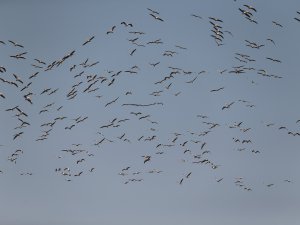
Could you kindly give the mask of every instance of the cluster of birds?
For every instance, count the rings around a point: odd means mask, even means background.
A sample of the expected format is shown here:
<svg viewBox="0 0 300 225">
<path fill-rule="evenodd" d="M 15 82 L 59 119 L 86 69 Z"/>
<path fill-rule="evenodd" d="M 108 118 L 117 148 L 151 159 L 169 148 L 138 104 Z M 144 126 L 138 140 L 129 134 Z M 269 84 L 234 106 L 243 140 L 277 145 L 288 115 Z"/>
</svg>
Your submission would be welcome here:
<svg viewBox="0 0 300 225">
<path fill-rule="evenodd" d="M 132 90 L 125 89 L 123 95 L 105 96 L 102 90 L 113 90 L 120 89 L 118 85 L 125 77 L 129 79 L 131 75 L 138 75 L 143 72 L 141 65 L 135 65 L 122 69 L 105 71 L 101 74 L 91 74 L 89 70 L 102 64 L 97 60 L 92 60 L 88 57 L 75 64 L 72 59 L 77 56 L 77 50 L 69 51 L 59 58 L 49 62 L 38 58 L 31 59 L 26 51 L 18 52 L 26 47 L 12 40 L 5 41 L 0 40 L 1 47 L 9 44 L 18 53 L 8 56 L 17 62 L 21 60 L 31 60 L 30 65 L 35 71 L 27 77 L 15 74 L 12 68 L 8 68 L 4 65 L 0 66 L 0 88 L 11 89 L 13 93 L 20 93 L 23 103 L 3 110 L 16 118 L 16 126 L 12 129 L 16 132 L 11 136 L 14 143 L 20 144 L 35 117 L 47 119 L 38 125 L 42 132 L 32 140 L 39 143 L 46 142 L 50 137 L 51 133 L 64 132 L 68 135 L 79 126 L 94 120 L 88 115 L 78 115 L 74 118 L 64 110 L 64 104 L 51 101 L 37 109 L 37 113 L 27 112 L 23 108 L 34 107 L 40 98 L 48 102 L 52 95 L 56 99 L 63 95 L 65 101 L 80 105 L 81 96 L 85 96 L 102 105 L 101 110 L 114 110 L 120 108 L 128 113 L 120 113 L 121 118 L 115 117 L 96 125 L 94 132 L 97 136 L 91 145 L 96 149 L 88 150 L 82 146 L 86 143 L 73 144 L 69 147 L 61 150 L 60 155 L 56 157 L 62 165 L 54 169 L 55 173 L 63 177 L 66 181 L 70 181 L 81 176 L 92 173 L 97 170 L 95 166 L 89 166 L 89 159 L 97 155 L 97 149 L 106 144 L 120 143 L 127 144 L 142 143 L 154 149 L 150 153 L 138 156 L 144 167 L 172 150 L 179 151 L 182 157 L 180 162 L 206 166 L 214 171 L 222 166 L 211 157 L 214 152 L 205 138 L 221 127 L 227 129 L 235 129 L 239 135 L 231 138 L 237 152 L 247 151 L 257 156 L 264 151 L 256 148 L 255 141 L 251 137 L 252 128 L 248 126 L 246 121 L 237 121 L 232 124 L 213 121 L 206 115 L 195 115 L 195 119 L 200 119 L 203 130 L 173 132 L 166 140 L 158 136 L 159 125 L 163 126 L 163 121 L 159 121 L 147 110 L 157 107 L 158 111 L 167 104 L 161 97 L 170 93 L 172 97 L 177 97 L 183 93 L 184 89 L 176 89 L 180 85 L 188 88 L 197 84 L 197 79 L 203 75 L 207 74 L 207 70 L 193 71 L 184 68 L 169 66 L 165 69 L 169 72 L 148 85 L 154 88 L 148 95 L 155 100 L 146 102 L 133 102 L 131 96 L 135 96 L 134 87 L 128 87 Z M 280 79 L 284 76 L 269 73 L 267 69 L 250 66 L 257 61 L 248 54 L 237 52 L 232 57 L 239 65 L 219 70 L 220 75 L 231 74 L 238 75 L 253 72 L 264 77 Z M 60 68 L 73 75 L 70 79 L 71 84 L 68 90 L 62 90 L 58 87 L 34 88 L 37 78 L 44 79 L 40 75 Z M 129 52 L 129 57 L 134 57 L 143 48 L 164 44 L 161 38 L 154 39 L 143 42 L 144 31 L 137 31 L 133 23 L 123 21 L 119 23 L 129 34 L 134 36 L 127 40 L 132 47 Z M 125 179 L 122 183 L 142 182 L 147 174 L 165 174 L 159 168 L 149 169 L 133 168 L 133 166 L 125 166 L 118 174 Z M 215 17 L 208 17 L 208 22 L 212 26 L 211 35 L 219 47 L 225 44 L 224 39 L 226 33 L 234 38 L 231 31 L 222 29 L 223 20 Z M 226 102 L 220 106 L 220 113 L 224 113 L 232 107 L 243 107 L 254 110 L 255 106 L 251 101 L 243 99 L 237 99 Z M 254 14 L 258 11 L 252 6 L 245 4 L 238 9 L 247 20 L 255 24 L 259 24 Z M 185 46 L 174 45 L 172 49 L 164 49 L 161 53 L 162 57 L 172 57 L 188 50 Z M 26 154 L 26 150 L 17 149 L 8 155 L 8 160 L 16 165 L 21 155 Z M 125 131 L 134 123 L 138 123 L 147 128 L 144 132 L 137 135 Z M 165 21 L 157 10 L 147 8 L 148 13 L 155 23 L 164 23 Z M 247 191 L 254 189 L 245 183 L 243 178 L 239 177 L 234 180 L 235 185 Z M 147 66 L 155 72 L 159 74 L 158 68 L 163 66 L 162 60 L 147 62 Z M 97 36 L 93 35 L 87 38 L 79 47 L 86 48 L 90 45 L 96 45 Z M 253 41 L 245 40 L 245 45 L 250 48 L 257 49 L 263 48 L 267 43 L 260 43 Z M 189 170 L 183 177 L 178 178 L 178 183 L 181 185 L 191 177 L 193 171 Z M 213 95 L 226 91 L 226 86 L 219 86 L 208 91 Z M 118 25 L 114 25 L 103 34 L 109 37 L 116 34 Z M 300 136 L 299 131 L 292 131 L 281 125 L 278 130 L 286 130 L 289 135 Z M 13 98 L 0 91 L 0 97 L 5 101 L 9 101 Z M 282 63 L 279 59 L 268 56 L 264 59 L 277 63 Z M 72 165 L 64 165 L 64 158 L 72 158 Z M 200 21 L 205 20 L 201 16 L 194 14 L 190 15 Z M 222 177 L 215 180 L 218 184 L 227 178 Z M 276 46 L 273 39 L 269 38 L 265 40 Z M 23 172 L 19 175 L 32 175 L 32 172 Z M 275 26 L 282 28 L 280 23 L 272 21 Z M 256 84 L 253 78 L 250 84 Z M 0 172 L 4 174 L 5 170 L 1 168 Z M 266 186 L 271 187 L 275 184 L 271 183 Z M 285 182 L 293 182 L 285 178 Z M 267 127 L 274 126 L 271 122 Z M 299 17 L 294 19 L 300 22 Z"/>
</svg>

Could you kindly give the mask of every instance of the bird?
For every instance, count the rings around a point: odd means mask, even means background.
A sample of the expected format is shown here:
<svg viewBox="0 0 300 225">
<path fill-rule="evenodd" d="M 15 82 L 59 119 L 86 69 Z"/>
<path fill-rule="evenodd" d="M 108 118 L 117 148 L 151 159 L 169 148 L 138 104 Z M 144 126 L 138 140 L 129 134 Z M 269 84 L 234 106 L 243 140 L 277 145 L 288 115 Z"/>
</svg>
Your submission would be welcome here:
<svg viewBox="0 0 300 225">
<path fill-rule="evenodd" d="M 81 159 L 76 161 L 76 165 L 77 164 L 86 160 L 83 158 Z"/>
<path fill-rule="evenodd" d="M 246 10 L 244 10 L 240 8 L 239 7 L 239 11 L 243 12 L 241 13 L 243 14 L 247 17 L 246 18 L 250 19 L 251 15 L 252 16 L 254 15 L 250 12 Z"/>
<path fill-rule="evenodd" d="M 133 27 L 133 24 L 131 23 L 127 23 L 123 21 L 123 22 L 120 23 L 126 27 L 128 26 Z"/>
<path fill-rule="evenodd" d="M 255 11 L 256 12 L 258 11 L 252 6 L 245 4 L 244 5 L 244 6 L 251 10 Z"/>
<path fill-rule="evenodd" d="M 254 148 L 251 152 L 256 154 L 259 153 L 261 152 L 258 150 L 254 150 Z"/>
<path fill-rule="evenodd" d="M 130 166 L 126 166 L 128 167 L 122 169 L 122 171 L 126 171 L 130 169 Z"/>
<path fill-rule="evenodd" d="M 33 103 L 31 99 L 31 95 L 24 95 L 24 99 L 30 103 L 30 104 L 34 104 Z"/>
<path fill-rule="evenodd" d="M 69 129 L 70 130 L 76 125 L 74 124 L 68 127 L 65 127 L 65 129 Z"/>
<path fill-rule="evenodd" d="M 92 41 L 95 37 L 96 36 L 93 36 L 91 37 L 85 41 L 82 45 L 83 46 L 87 44 Z"/>
<path fill-rule="evenodd" d="M 217 89 L 213 89 L 209 92 L 216 92 L 224 89 L 226 87 L 221 87 Z"/>
<path fill-rule="evenodd" d="M 281 63 L 281 61 L 280 60 L 269 57 L 266 57 L 266 59 L 271 60 L 271 61 Z"/>
<path fill-rule="evenodd" d="M 194 14 L 191 14 L 191 16 L 197 18 L 202 19 L 202 17 L 198 15 Z"/>
<path fill-rule="evenodd" d="M 212 17 L 208 17 L 209 19 L 214 21 L 217 22 L 221 22 L 222 23 L 224 21 L 218 18 Z"/>
<path fill-rule="evenodd" d="M 267 38 L 266 40 L 270 41 L 271 42 L 275 45 L 275 43 L 273 39 Z"/>
<path fill-rule="evenodd" d="M 144 159 L 144 164 L 149 161 L 150 161 L 151 157 L 152 156 L 146 155 L 145 155 L 141 157 L 145 158 Z"/>
<path fill-rule="evenodd" d="M 235 102 L 230 102 L 232 103 L 226 104 L 226 105 L 222 107 L 222 110 L 230 108 Z"/>
<path fill-rule="evenodd" d="M 137 49 L 133 49 L 130 53 L 131 57 L 133 54 L 136 50 Z"/>
<path fill-rule="evenodd" d="M 189 178 L 192 173 L 193 172 L 190 172 L 184 177 Z"/>
<path fill-rule="evenodd" d="M 153 17 L 153 18 L 162 22 L 164 22 L 164 20 L 158 16 L 152 13 L 148 14 Z"/>
<path fill-rule="evenodd" d="M 84 172 L 83 171 L 79 172 L 80 173 L 73 175 L 75 176 L 79 176 Z"/>
<path fill-rule="evenodd" d="M 272 21 L 273 24 L 279 27 L 284 27 L 282 25 L 275 21 Z"/>
<path fill-rule="evenodd" d="M 300 22 L 300 19 L 296 17 L 294 19 L 299 22 Z"/>
<path fill-rule="evenodd" d="M 13 41 L 9 40 L 7 41 L 9 42 L 15 46 L 15 47 L 19 47 L 24 48 L 24 46 Z"/>
<path fill-rule="evenodd" d="M 159 14 L 160 13 L 156 11 L 149 8 L 147 8 L 151 13 L 155 14 Z"/>
<path fill-rule="evenodd" d="M 194 82 L 198 77 L 197 75 L 196 77 L 189 81 L 186 81 L 186 83 L 190 84 L 194 83 Z"/>
<path fill-rule="evenodd" d="M 47 65 L 46 64 L 44 61 L 38 59 L 34 59 L 35 61 L 41 64 Z"/>
<path fill-rule="evenodd" d="M 118 96 L 117 98 L 116 98 L 113 100 L 107 103 L 106 103 L 105 107 L 106 107 L 116 102 L 119 98 Z"/>
<path fill-rule="evenodd" d="M 12 58 L 21 59 L 27 59 L 23 56 L 28 53 L 26 52 L 22 52 L 24 53 L 15 54 L 17 55 L 13 55 L 9 56 Z"/>
<path fill-rule="evenodd" d="M 108 34 L 113 33 L 115 28 L 117 27 L 115 26 L 113 26 L 110 30 L 105 33 Z"/>
<path fill-rule="evenodd" d="M 0 72 L 2 73 L 6 72 L 6 68 L 4 66 L 0 66 Z"/>
<path fill-rule="evenodd" d="M 180 186 L 183 182 L 184 178 L 182 178 L 179 182 Z"/>
<path fill-rule="evenodd" d="M 20 132 L 16 134 L 15 134 L 13 138 L 13 140 L 14 140 L 22 135 L 24 132 Z"/>
<path fill-rule="evenodd" d="M 22 85 L 23 83 L 23 81 L 15 74 L 13 74 L 14 77 L 16 81 L 21 83 Z"/>
</svg>

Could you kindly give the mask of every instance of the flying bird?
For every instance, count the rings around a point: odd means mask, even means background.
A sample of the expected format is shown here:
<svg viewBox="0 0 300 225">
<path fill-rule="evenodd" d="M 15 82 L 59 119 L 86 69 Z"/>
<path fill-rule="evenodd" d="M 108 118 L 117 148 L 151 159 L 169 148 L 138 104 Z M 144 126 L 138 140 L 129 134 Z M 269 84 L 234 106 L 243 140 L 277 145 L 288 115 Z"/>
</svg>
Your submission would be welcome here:
<svg viewBox="0 0 300 225">
<path fill-rule="evenodd" d="M 275 21 L 272 21 L 273 24 L 280 27 L 284 27 L 282 25 Z"/>
<path fill-rule="evenodd" d="M 115 26 L 113 26 L 110 30 L 105 33 L 108 34 L 113 33 L 115 28 L 117 27 Z"/>
<path fill-rule="evenodd" d="M 123 21 L 123 22 L 120 23 L 126 27 L 128 26 L 133 27 L 133 24 L 131 23 L 127 23 Z"/>
<path fill-rule="evenodd" d="M 83 46 L 87 44 L 92 41 L 95 37 L 96 36 L 93 36 L 91 37 L 85 41 L 82 45 Z"/>
<path fill-rule="evenodd" d="M 252 10 L 256 12 L 258 11 L 252 6 L 245 4 L 243 5 L 249 9 L 250 10 Z"/>
<path fill-rule="evenodd" d="M 164 22 L 164 20 L 158 16 L 152 13 L 148 14 L 151 15 L 153 18 L 162 22 Z"/>
<path fill-rule="evenodd" d="M 150 161 L 151 157 L 152 156 L 146 155 L 141 157 L 145 158 L 144 159 L 144 164 L 149 161 Z"/>
<path fill-rule="evenodd" d="M 24 48 L 24 46 L 17 43 L 13 41 L 9 40 L 7 41 L 9 42 L 15 46 L 15 47 L 19 47 Z"/>
</svg>

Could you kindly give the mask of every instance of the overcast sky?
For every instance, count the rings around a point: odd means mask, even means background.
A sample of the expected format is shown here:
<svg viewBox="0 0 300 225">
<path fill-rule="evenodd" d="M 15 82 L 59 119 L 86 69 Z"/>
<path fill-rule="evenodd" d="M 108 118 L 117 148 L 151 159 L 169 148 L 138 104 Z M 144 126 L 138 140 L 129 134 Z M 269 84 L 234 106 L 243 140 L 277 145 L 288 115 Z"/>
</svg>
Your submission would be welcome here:
<svg viewBox="0 0 300 225">
<path fill-rule="evenodd" d="M 0 223 L 9 225 L 98 224 L 118 225 L 189 224 L 231 224 L 296 225 L 299 220 L 300 196 L 299 192 L 300 126 L 299 86 L 300 30 L 300 3 L 296 1 L 236 1 L 228 0 L 178 1 L 32 1 L 0 1 L 0 70 L 0 110 Z"/>
</svg>

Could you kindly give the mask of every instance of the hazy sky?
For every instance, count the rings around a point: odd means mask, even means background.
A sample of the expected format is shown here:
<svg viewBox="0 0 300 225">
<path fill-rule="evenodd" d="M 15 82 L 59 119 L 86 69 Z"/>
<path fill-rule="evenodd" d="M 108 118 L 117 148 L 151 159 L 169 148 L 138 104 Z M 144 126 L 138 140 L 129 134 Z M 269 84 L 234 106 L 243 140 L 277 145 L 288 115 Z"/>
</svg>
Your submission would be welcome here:
<svg viewBox="0 0 300 225">
<path fill-rule="evenodd" d="M 48 225 L 105 224 L 109 225 L 198 224 L 213 225 L 217 224 L 244 225 L 256 224 L 273 225 L 295 225 L 299 223 L 300 196 L 299 191 L 300 151 L 299 61 L 300 55 L 300 21 L 300 1 L 236 1 L 228 0 L 178 1 L 30 1 L 0 1 L 0 69 L 1 117 L 0 140 L 0 224 L 13 225 Z"/>
</svg>

